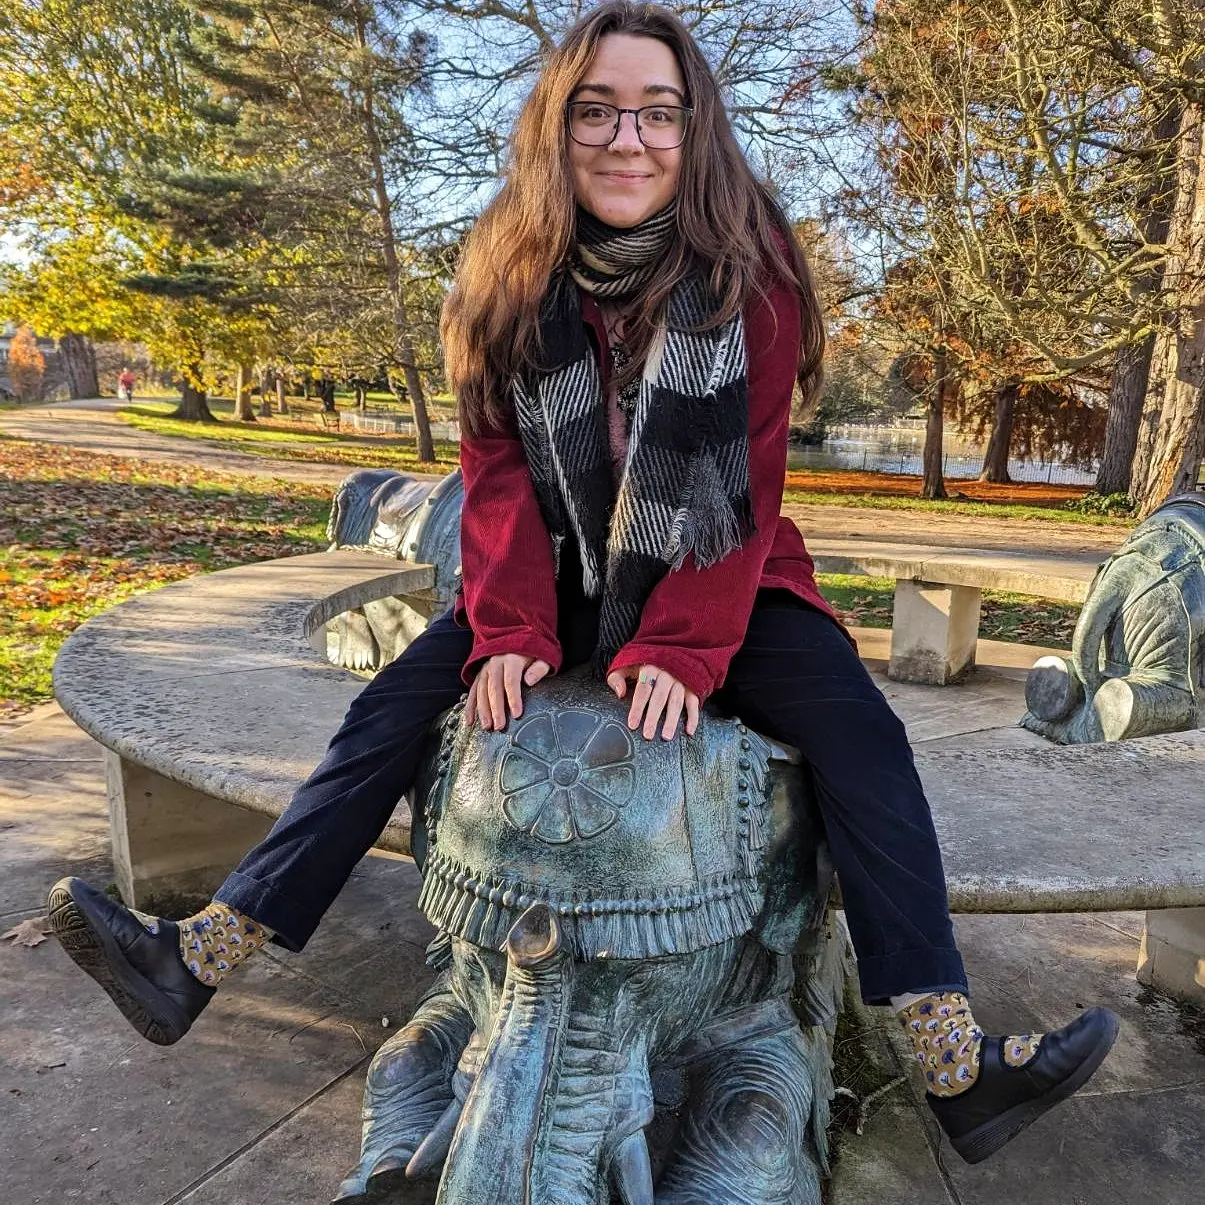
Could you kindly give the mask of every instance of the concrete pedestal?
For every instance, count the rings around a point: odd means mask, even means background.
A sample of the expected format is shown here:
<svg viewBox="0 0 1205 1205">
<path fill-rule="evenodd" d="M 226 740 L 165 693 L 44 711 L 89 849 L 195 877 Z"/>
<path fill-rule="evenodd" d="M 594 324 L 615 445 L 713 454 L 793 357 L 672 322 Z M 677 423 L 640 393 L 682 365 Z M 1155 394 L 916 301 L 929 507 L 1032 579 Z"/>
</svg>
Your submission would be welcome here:
<svg viewBox="0 0 1205 1205">
<path fill-rule="evenodd" d="M 892 680 L 933 685 L 946 685 L 959 680 L 974 669 L 980 607 L 980 589 L 976 587 L 935 584 L 921 581 L 898 580 L 895 587 L 891 653 L 888 675 Z"/>
<path fill-rule="evenodd" d="M 1140 949 L 1137 972 L 1139 982 L 1199 1006 L 1205 1006 L 1205 908 L 1148 910 Z"/>
<path fill-rule="evenodd" d="M 126 904 L 149 911 L 163 910 L 178 901 L 186 905 L 210 897 L 247 849 L 267 834 L 273 818 L 218 800 L 123 759 L 110 750 L 105 750 L 105 770 L 117 887 Z"/>
</svg>

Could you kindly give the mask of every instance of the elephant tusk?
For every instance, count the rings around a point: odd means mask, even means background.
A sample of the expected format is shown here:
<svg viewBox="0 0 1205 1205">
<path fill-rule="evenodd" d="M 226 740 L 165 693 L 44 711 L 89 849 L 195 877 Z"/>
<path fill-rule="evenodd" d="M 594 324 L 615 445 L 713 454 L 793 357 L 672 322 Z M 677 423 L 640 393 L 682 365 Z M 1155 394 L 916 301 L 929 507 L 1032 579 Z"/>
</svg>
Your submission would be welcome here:
<svg viewBox="0 0 1205 1205">
<path fill-rule="evenodd" d="M 611 1169 L 621 1202 L 625 1205 L 654 1205 L 654 1191 L 650 1156 L 643 1129 L 629 1135 L 618 1147 L 612 1160 Z"/>
<path fill-rule="evenodd" d="M 439 1166 L 446 1157 L 451 1145 L 464 1105 L 463 1101 L 457 1099 L 452 1101 L 417 1149 L 406 1167 L 406 1176 L 410 1179 L 416 1179 Z"/>
</svg>

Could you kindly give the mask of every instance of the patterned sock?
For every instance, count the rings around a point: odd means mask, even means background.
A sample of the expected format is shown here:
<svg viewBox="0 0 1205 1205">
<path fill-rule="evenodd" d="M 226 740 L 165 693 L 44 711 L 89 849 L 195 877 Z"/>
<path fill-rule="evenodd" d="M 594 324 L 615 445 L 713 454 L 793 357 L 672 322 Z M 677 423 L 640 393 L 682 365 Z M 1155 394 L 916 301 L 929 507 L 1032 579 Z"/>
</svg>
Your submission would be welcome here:
<svg viewBox="0 0 1205 1205">
<path fill-rule="evenodd" d="M 272 931 L 236 910 L 218 902 L 213 902 L 201 912 L 178 922 L 182 959 L 194 977 L 207 986 L 216 987 L 228 973 L 273 937 Z"/>
<path fill-rule="evenodd" d="M 978 1078 L 982 1043 L 985 1036 L 975 1021 L 966 997 L 957 991 L 908 997 L 910 1002 L 896 1012 L 912 1044 L 918 1061 L 925 1071 L 928 1092 L 939 1097 L 955 1096 L 971 1087 Z M 1036 1056 L 1041 1040 L 1041 1034 L 1005 1037 L 1002 1050 L 1004 1063 L 1012 1067 L 1023 1067 Z"/>
</svg>

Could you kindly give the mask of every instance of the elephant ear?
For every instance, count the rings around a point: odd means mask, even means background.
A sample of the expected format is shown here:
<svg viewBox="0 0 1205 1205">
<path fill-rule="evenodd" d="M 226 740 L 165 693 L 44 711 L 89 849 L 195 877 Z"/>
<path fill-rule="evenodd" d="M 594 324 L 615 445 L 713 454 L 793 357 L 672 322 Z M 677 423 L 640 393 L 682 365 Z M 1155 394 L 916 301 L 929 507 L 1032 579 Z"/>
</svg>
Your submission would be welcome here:
<svg viewBox="0 0 1205 1205">
<path fill-rule="evenodd" d="M 675 1154 L 658 1185 L 656 1205 L 696 1205 L 700 1202 L 724 1202 L 728 1205 L 820 1205 L 821 1196 L 817 1165 L 826 1163 L 825 1138 L 812 1124 L 813 1062 L 802 1034 L 796 1028 L 716 1051 L 689 1070 L 688 1100 Z"/>
</svg>

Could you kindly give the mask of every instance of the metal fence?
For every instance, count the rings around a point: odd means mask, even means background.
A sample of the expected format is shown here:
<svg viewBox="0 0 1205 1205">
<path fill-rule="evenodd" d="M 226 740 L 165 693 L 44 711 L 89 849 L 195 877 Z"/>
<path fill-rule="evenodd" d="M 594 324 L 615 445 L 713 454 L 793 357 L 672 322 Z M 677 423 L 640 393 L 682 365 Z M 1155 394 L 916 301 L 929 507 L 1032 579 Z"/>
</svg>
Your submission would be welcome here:
<svg viewBox="0 0 1205 1205">
<path fill-rule="evenodd" d="M 413 421 L 387 411 L 371 411 L 363 413 L 357 410 L 342 411 L 342 418 L 358 431 L 380 434 L 394 434 L 413 437 L 417 434 Z M 434 421 L 430 423 L 432 438 L 460 442 L 460 427 L 457 421 Z"/>
</svg>

